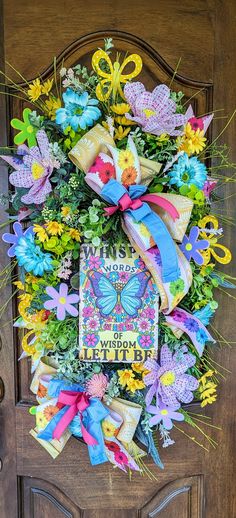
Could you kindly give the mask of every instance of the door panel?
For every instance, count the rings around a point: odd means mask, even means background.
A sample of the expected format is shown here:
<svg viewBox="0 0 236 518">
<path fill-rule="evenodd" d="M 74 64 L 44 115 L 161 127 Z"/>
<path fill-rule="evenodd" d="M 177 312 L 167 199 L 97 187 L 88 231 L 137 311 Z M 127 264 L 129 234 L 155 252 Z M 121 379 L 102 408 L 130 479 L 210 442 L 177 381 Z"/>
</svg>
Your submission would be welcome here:
<svg viewBox="0 0 236 518">
<path fill-rule="evenodd" d="M 0 352 L 1 376 L 5 392 L 0 408 L 1 425 L 0 479 L 3 496 L 0 501 L 0 518 L 62 518 L 67 517 L 82 518 L 168 518 L 233 518 L 233 421 L 231 410 L 235 382 L 232 375 L 222 387 L 219 402 L 207 413 L 212 415 L 214 424 L 222 426 L 222 431 L 217 432 L 218 450 L 208 453 L 198 447 L 176 430 L 173 435 L 177 445 L 160 452 L 166 470 L 160 471 L 149 458 L 147 464 L 157 479 L 151 480 L 136 473 L 131 480 L 108 464 L 90 467 L 86 445 L 72 437 L 56 461 L 27 433 L 34 425 L 34 417 L 27 412 L 35 398 L 29 390 L 31 376 L 29 361 L 16 361 L 20 354 L 19 338 L 10 325 L 1 328 L 2 348 Z M 89 65 L 93 50 L 102 44 L 102 38 L 113 35 L 116 49 L 140 53 L 144 63 L 141 79 L 150 88 L 161 82 L 170 83 L 174 69 L 181 56 L 183 61 L 172 85 L 183 91 L 188 98 L 193 97 L 193 107 L 199 115 L 209 112 L 213 106 L 225 109 L 228 114 L 235 107 L 236 83 L 232 73 L 232 62 L 235 57 L 236 47 L 232 21 L 236 15 L 236 3 L 232 0 L 225 2 L 185 0 L 178 2 L 174 0 L 144 0 L 111 2 L 103 0 L 102 9 L 96 0 L 78 1 L 41 0 L 40 4 L 35 2 L 8 0 L 5 4 L 4 24 L 5 36 L 1 35 L 0 50 L 5 45 L 5 58 L 29 80 L 39 74 L 45 79 L 52 76 L 51 60 L 54 55 L 68 67 L 79 61 Z M 229 340 L 235 340 L 233 329 L 233 307 L 220 291 L 221 311 L 214 324 Z M 1 146 L 7 139 L 4 117 L 8 114 L 8 119 L 20 116 L 23 108 L 22 101 L 13 97 L 5 104 L 4 97 L 0 95 L 1 125 Z M 215 360 L 232 370 L 233 352 L 225 349 L 216 351 Z M 232 127 L 223 138 L 234 146 L 235 132 Z M 15 314 L 15 302 L 9 303 L 5 323 Z M 216 118 L 213 128 L 213 136 L 218 134 L 222 127 L 222 119 Z M 3 186 L 7 192 L 7 169 L 1 165 Z M 227 211 L 232 217 L 234 206 L 233 198 L 227 200 Z M 5 249 L 0 252 L 1 265 L 7 263 Z M 233 249 L 233 230 L 228 236 L 228 243 Z M 6 299 L 11 295 L 10 285 L 6 293 Z M 11 69 L 10 76 L 17 78 Z M 9 143 L 13 135 L 8 134 Z"/>
</svg>

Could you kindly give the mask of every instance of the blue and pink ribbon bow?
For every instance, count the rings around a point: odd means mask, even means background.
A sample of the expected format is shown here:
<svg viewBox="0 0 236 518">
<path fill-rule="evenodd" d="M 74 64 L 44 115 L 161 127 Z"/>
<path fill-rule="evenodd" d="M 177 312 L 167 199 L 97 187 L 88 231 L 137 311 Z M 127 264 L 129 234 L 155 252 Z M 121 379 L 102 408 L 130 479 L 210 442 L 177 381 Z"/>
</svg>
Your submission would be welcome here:
<svg viewBox="0 0 236 518">
<path fill-rule="evenodd" d="M 169 282 L 174 281 L 178 278 L 180 274 L 176 249 L 175 244 L 170 234 L 161 218 L 151 209 L 147 202 L 155 203 L 169 212 L 173 219 L 179 218 L 179 214 L 172 203 L 158 196 L 150 194 L 144 195 L 148 187 L 139 184 L 131 185 L 127 188 L 115 179 L 110 179 L 103 187 L 100 194 L 102 198 L 113 206 L 105 208 L 106 214 L 111 215 L 118 210 L 129 214 L 138 223 L 143 223 L 148 229 L 160 252 L 162 263 L 162 277 L 164 282 Z"/>
<path fill-rule="evenodd" d="M 58 394 L 57 406 L 60 410 L 54 416 L 44 430 L 38 434 L 38 438 L 49 441 L 53 439 L 60 439 L 63 434 L 73 421 L 77 414 L 80 418 L 81 430 L 81 435 L 88 447 L 91 464 L 94 465 L 102 463 L 108 460 L 106 455 L 103 435 L 101 427 L 101 421 L 110 413 L 104 406 L 98 398 L 88 398 L 87 394 L 81 390 L 81 386 L 75 384 L 67 387 L 74 390 L 64 390 L 66 384 L 60 380 L 52 380 L 52 390 L 49 389 L 49 395 L 55 395 L 55 389 Z"/>
</svg>

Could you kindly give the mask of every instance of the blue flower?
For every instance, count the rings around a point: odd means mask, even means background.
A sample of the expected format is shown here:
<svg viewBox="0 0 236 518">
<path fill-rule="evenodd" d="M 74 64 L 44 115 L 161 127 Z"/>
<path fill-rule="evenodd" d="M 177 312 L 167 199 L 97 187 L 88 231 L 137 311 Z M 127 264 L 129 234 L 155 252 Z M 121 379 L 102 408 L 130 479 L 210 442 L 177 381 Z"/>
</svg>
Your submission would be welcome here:
<svg viewBox="0 0 236 518">
<path fill-rule="evenodd" d="M 199 327 L 198 323 L 193 319 L 192 318 L 188 318 L 184 321 L 184 325 L 190 332 L 195 333 L 198 331 Z"/>
<path fill-rule="evenodd" d="M 23 266 L 27 272 L 33 272 L 33 274 L 41 276 L 47 271 L 52 271 L 53 268 L 51 255 L 48 253 L 43 253 L 38 245 L 35 245 L 34 239 L 34 235 L 30 234 L 29 235 L 20 237 L 17 245 L 15 248 L 15 254 L 17 258 L 19 266 Z"/>
<path fill-rule="evenodd" d="M 208 339 L 208 337 L 206 333 L 203 329 L 200 328 L 196 334 L 196 338 L 199 343 L 205 345 L 205 343 Z"/>
<path fill-rule="evenodd" d="M 202 189 L 207 178 L 207 170 L 204 164 L 199 161 L 196 157 L 190 157 L 185 153 L 179 157 L 178 162 L 174 165 L 172 169 L 168 175 L 170 179 L 169 182 L 170 185 L 177 185 L 177 187 L 181 187 L 183 185 L 188 185 L 186 186 L 194 185 L 200 189 Z"/>
<path fill-rule="evenodd" d="M 88 127 L 93 125 L 94 121 L 98 120 L 101 115 L 100 109 L 96 105 L 100 102 L 96 99 L 89 99 L 89 96 L 87 92 L 84 92 L 80 95 L 72 90 L 69 87 L 63 95 L 63 99 L 65 106 L 64 108 L 59 108 L 56 112 L 56 123 L 60 125 L 64 131 L 69 125 L 75 132 L 80 128 L 84 130 Z"/>
<path fill-rule="evenodd" d="M 116 272 L 114 271 L 109 274 L 109 278 L 111 282 L 116 282 L 119 278 L 119 274 Z"/>
<path fill-rule="evenodd" d="M 9 248 L 7 253 L 9 257 L 14 257 L 15 255 L 15 250 L 21 236 L 26 236 L 33 233 L 33 226 L 29 227 L 24 233 L 23 231 L 21 223 L 17 222 L 16 221 L 13 225 L 13 229 L 14 233 L 7 233 L 3 234 L 2 238 L 4 242 L 12 244 L 13 245 Z"/>
</svg>

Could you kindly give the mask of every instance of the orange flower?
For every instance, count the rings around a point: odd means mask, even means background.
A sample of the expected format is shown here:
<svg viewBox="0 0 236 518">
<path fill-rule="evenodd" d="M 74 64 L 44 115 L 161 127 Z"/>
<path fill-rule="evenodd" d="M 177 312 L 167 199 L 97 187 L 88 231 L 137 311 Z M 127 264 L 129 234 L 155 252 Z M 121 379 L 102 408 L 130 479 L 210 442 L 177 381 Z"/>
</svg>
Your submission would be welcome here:
<svg viewBox="0 0 236 518">
<path fill-rule="evenodd" d="M 47 388 L 40 383 L 39 383 L 37 395 L 40 398 L 44 398 L 47 394 Z"/>
<path fill-rule="evenodd" d="M 59 410 L 60 409 L 52 405 L 50 405 L 46 407 L 43 412 L 44 415 L 48 422 L 49 421 L 50 421 Z"/>
<path fill-rule="evenodd" d="M 137 177 L 137 170 L 132 166 L 129 167 L 125 169 L 124 170 L 121 176 L 122 184 L 127 186 L 130 185 L 134 184 Z"/>
</svg>

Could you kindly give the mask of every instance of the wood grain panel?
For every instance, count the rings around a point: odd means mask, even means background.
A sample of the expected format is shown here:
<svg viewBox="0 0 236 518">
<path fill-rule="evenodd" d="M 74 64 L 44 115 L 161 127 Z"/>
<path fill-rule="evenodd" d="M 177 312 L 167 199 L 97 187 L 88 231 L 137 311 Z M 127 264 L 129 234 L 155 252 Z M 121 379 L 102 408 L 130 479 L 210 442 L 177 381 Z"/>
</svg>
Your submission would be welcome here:
<svg viewBox="0 0 236 518">
<path fill-rule="evenodd" d="M 196 66 L 198 71 L 198 77 L 207 82 L 213 79 L 213 47 L 214 43 L 212 26 L 214 14 L 214 2 L 207 0 L 182 0 L 178 2 L 174 0 L 154 0 L 145 0 L 145 6 L 143 0 L 120 0 L 116 2 L 111 0 L 104 0 L 100 2 L 77 0 L 53 0 L 40 2 L 24 0 L 4 0 L 5 20 L 6 59 L 28 79 L 42 72 L 52 61 L 52 57 L 63 51 L 71 43 L 82 36 L 104 29 L 108 32 L 113 29 L 118 29 L 133 34 L 137 34 L 156 49 L 174 69 L 180 57 L 182 57 L 181 73 L 192 79 L 196 79 Z"/>
</svg>

